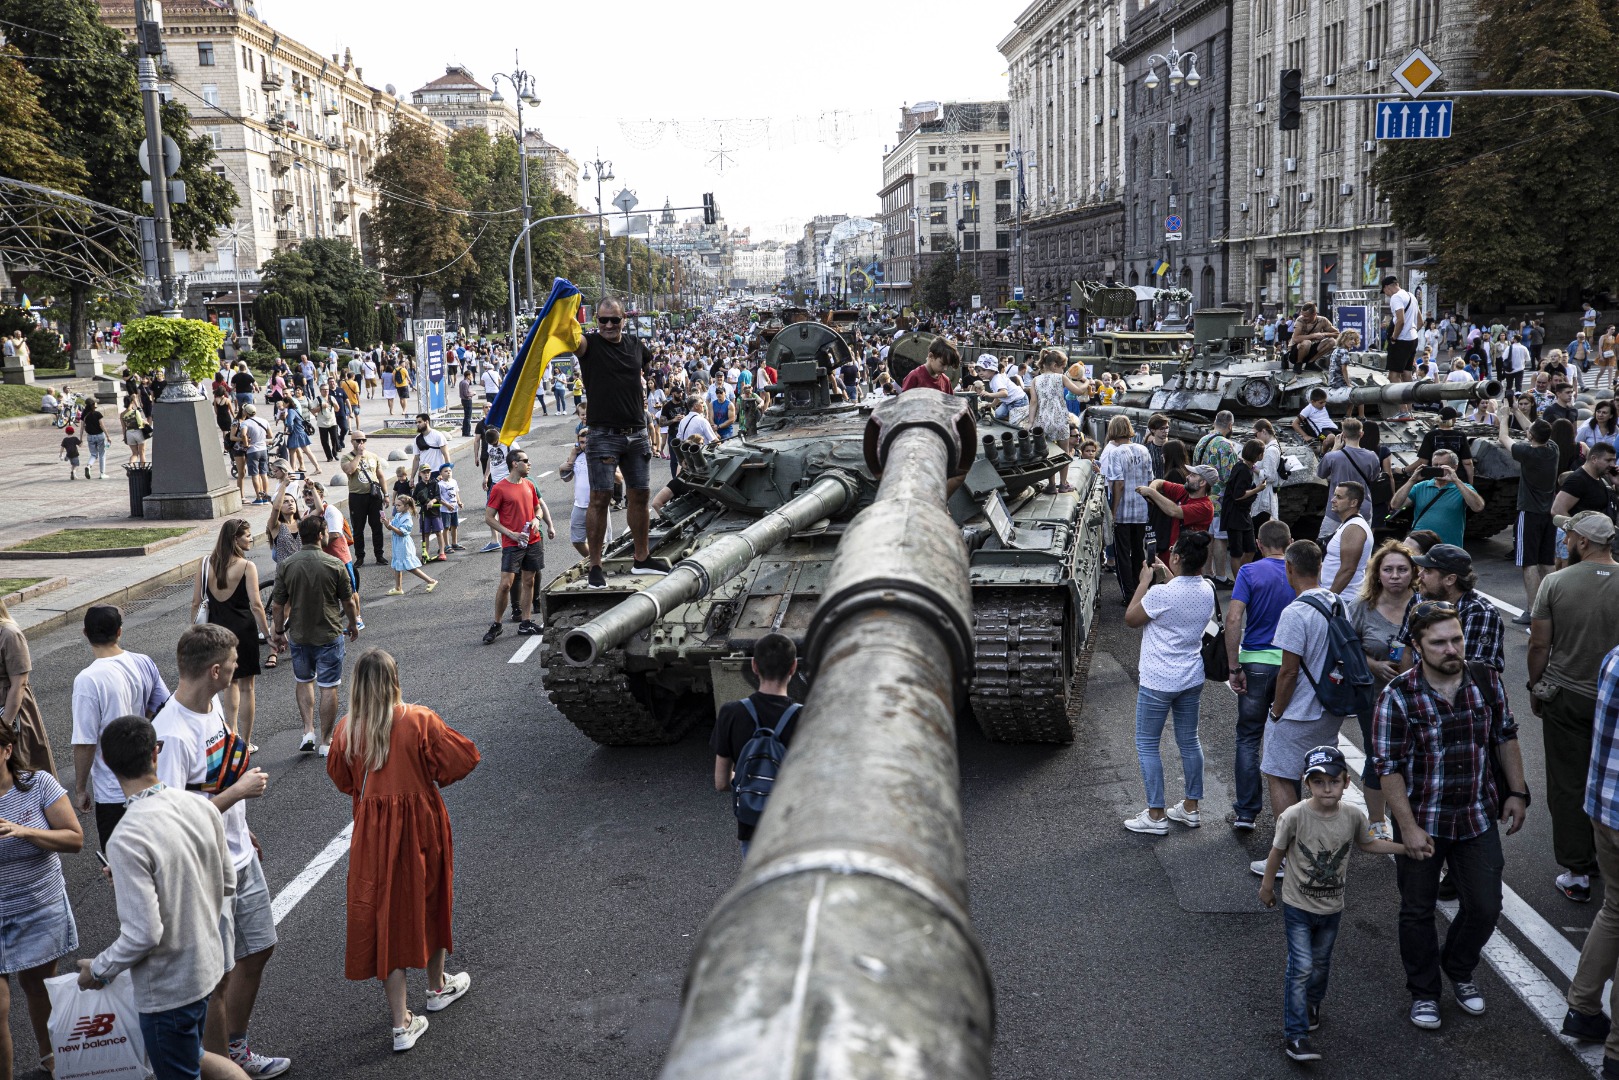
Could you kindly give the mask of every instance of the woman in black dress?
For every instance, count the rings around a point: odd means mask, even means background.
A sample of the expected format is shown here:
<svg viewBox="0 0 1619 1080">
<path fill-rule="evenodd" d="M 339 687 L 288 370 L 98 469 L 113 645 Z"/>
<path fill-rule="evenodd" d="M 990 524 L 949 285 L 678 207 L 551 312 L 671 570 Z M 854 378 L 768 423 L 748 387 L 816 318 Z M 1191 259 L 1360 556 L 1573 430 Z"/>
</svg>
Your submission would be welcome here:
<svg viewBox="0 0 1619 1080">
<path fill-rule="evenodd" d="M 255 679 L 260 672 L 259 634 L 269 637 L 269 628 L 261 597 L 257 569 L 247 555 L 253 544 L 251 526 L 246 520 L 233 518 L 223 522 L 214 550 L 199 569 L 193 592 L 193 612 L 206 601 L 206 615 L 196 621 L 216 624 L 231 630 L 238 638 L 237 665 L 231 686 L 220 695 L 230 728 L 251 745 L 256 708 Z"/>
</svg>

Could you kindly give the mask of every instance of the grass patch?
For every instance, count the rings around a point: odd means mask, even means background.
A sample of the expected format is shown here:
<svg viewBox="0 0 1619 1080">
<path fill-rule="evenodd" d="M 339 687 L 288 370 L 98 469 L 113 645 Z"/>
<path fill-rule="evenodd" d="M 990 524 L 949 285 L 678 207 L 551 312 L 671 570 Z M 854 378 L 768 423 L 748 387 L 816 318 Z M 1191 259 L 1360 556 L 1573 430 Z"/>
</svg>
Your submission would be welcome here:
<svg viewBox="0 0 1619 1080">
<path fill-rule="evenodd" d="M 39 378 L 66 378 L 75 375 L 75 369 L 71 367 L 45 368 L 37 366 L 34 370 L 35 376 Z"/>
<path fill-rule="evenodd" d="M 40 404 L 46 388 L 30 385 L 8 385 L 0 385 L 0 418 L 11 418 L 40 414 Z"/>
<path fill-rule="evenodd" d="M 192 530 L 188 527 L 151 527 L 147 528 L 101 528 L 63 529 L 5 548 L 9 551 L 72 552 L 115 548 L 138 547 L 185 534 Z"/>
<path fill-rule="evenodd" d="M 0 597 L 7 596 L 39 583 L 48 579 L 41 577 L 0 577 Z"/>
</svg>

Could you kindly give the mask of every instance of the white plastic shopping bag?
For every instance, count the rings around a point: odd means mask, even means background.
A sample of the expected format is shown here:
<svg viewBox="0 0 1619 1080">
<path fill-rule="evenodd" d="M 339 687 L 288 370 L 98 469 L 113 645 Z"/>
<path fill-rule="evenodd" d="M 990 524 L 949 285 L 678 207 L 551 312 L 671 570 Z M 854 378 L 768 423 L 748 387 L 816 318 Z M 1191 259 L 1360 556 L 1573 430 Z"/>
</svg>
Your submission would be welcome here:
<svg viewBox="0 0 1619 1080">
<path fill-rule="evenodd" d="M 49 1028 L 55 1055 L 55 1079 L 64 1080 L 93 1077 L 97 1080 L 145 1080 L 153 1075 L 148 1065 L 130 978 L 126 973 L 115 978 L 103 989 L 80 990 L 77 972 L 45 980 L 51 1004 Z"/>
</svg>

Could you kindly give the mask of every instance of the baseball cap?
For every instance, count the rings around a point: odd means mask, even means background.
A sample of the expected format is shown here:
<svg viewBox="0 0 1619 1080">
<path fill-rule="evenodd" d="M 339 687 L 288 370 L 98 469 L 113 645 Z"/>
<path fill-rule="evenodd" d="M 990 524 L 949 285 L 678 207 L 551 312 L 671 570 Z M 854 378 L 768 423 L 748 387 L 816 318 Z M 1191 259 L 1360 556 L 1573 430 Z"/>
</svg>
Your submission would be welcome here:
<svg viewBox="0 0 1619 1080">
<path fill-rule="evenodd" d="M 1586 510 L 1571 516 L 1553 516 L 1553 522 L 1556 528 L 1579 533 L 1590 541 L 1597 543 L 1606 543 L 1611 541 L 1615 533 L 1615 526 L 1612 520 L 1600 511 Z"/>
<path fill-rule="evenodd" d="M 1207 484 L 1211 487 L 1218 482 L 1218 472 L 1214 466 L 1210 465 L 1196 465 L 1191 467 L 1189 471 L 1197 475 Z"/>
<path fill-rule="evenodd" d="M 1347 763 L 1340 750 L 1333 746 L 1324 745 L 1315 747 L 1308 751 L 1305 760 L 1304 777 L 1317 773 L 1328 776 L 1338 776 L 1347 772 Z"/>
<path fill-rule="evenodd" d="M 1472 559 L 1470 554 L 1459 546 L 1441 543 L 1433 546 L 1426 554 L 1417 556 L 1414 561 L 1417 565 L 1439 570 L 1445 573 L 1464 574 L 1472 569 Z"/>
</svg>

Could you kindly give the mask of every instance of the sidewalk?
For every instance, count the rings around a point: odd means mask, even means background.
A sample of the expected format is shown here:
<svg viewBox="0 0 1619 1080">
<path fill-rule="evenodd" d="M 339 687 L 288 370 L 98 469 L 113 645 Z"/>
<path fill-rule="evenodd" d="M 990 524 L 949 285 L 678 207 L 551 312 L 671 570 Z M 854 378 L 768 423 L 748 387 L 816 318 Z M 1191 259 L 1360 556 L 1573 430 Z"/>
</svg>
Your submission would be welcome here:
<svg viewBox="0 0 1619 1080">
<path fill-rule="evenodd" d="M 126 528 L 150 525 L 185 526 L 181 521 L 149 522 L 129 516 L 128 486 L 123 464 L 130 459 L 115 412 L 106 413 L 108 480 L 83 480 L 83 468 L 90 460 L 83 450 L 78 478 L 69 481 L 67 464 L 58 460 L 63 431 L 47 425 L 0 429 L 0 473 L 7 497 L 0 501 L 0 549 L 62 528 Z M 198 522 L 179 542 L 148 555 L 130 558 L 70 558 L 5 560 L 0 563 L 0 577 L 67 577 L 67 584 L 9 605 L 11 614 L 25 632 L 44 633 L 80 620 L 85 609 L 98 603 L 124 604 L 168 586 L 187 583 L 214 546 L 222 519 Z M 412 434 L 371 435 L 370 450 L 384 460 L 389 486 L 393 468 L 408 463 L 413 447 L 413 419 L 396 415 L 392 420 L 412 427 Z M 263 535 L 270 508 L 265 505 L 246 505 L 233 516 L 249 520 L 254 530 L 254 557 L 267 581 L 271 565 Z M 346 512 L 347 482 L 336 462 L 324 463 L 318 478 L 326 485 L 328 500 Z M 362 403 L 361 428 L 371 434 L 390 419 L 380 399 Z M 474 440 L 461 438 L 458 412 L 452 430 L 446 430 L 451 460 L 470 454 Z M 323 457 L 318 441 L 311 448 L 318 461 Z M 393 450 L 403 454 L 403 461 L 388 461 Z M 148 442 L 148 462 L 154 447 Z"/>
</svg>

